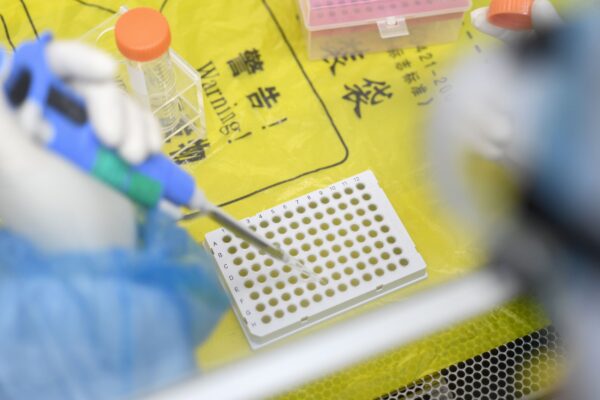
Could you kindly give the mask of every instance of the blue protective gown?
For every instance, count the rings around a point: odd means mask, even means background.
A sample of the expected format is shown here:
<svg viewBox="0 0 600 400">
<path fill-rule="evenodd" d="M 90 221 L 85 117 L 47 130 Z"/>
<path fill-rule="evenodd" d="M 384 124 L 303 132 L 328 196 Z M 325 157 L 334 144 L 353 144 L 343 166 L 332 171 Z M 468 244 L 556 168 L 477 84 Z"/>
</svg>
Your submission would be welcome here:
<svg viewBox="0 0 600 400">
<path fill-rule="evenodd" d="M 117 250 L 91 254 L 44 254 L 25 240 L 0 229 L 0 400 L 61 399 L 116 399 L 156 388 L 196 372 L 194 350 L 210 333 L 228 306 L 228 300 L 218 281 L 212 259 L 183 231 L 164 215 L 150 213 L 139 229 L 139 248 L 135 251 Z"/>
</svg>

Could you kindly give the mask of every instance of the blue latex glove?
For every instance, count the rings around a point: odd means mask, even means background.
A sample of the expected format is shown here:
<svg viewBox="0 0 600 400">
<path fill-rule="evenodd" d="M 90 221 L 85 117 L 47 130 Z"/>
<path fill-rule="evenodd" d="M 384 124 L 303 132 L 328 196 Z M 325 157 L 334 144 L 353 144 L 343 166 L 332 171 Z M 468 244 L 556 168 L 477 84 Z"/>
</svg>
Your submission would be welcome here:
<svg viewBox="0 0 600 400">
<path fill-rule="evenodd" d="M 139 232 L 140 244 L 137 250 L 84 254 L 44 254 L 25 240 L 5 231 L 0 232 L 0 399 L 104 399 L 116 399 L 158 387 L 195 372 L 194 350 L 210 333 L 228 305 L 228 300 L 218 281 L 212 259 L 181 229 L 161 214 L 148 215 Z"/>
</svg>

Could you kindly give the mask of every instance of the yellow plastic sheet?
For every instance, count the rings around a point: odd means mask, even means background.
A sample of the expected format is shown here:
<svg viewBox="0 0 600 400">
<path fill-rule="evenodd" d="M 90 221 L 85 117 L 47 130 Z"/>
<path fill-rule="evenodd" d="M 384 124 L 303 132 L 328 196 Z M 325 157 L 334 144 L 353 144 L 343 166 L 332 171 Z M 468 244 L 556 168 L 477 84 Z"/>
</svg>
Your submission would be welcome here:
<svg viewBox="0 0 600 400">
<path fill-rule="evenodd" d="M 484 56 L 490 40 L 482 37 L 466 21 L 459 41 L 453 44 L 309 62 L 298 10 L 294 0 L 157 0 L 126 2 L 129 7 L 144 5 L 160 9 L 172 25 L 172 47 L 203 75 L 208 131 L 208 140 L 202 144 L 186 166 L 212 201 L 226 205 L 227 210 L 239 219 L 367 169 L 372 169 L 427 263 L 429 279 L 312 329 L 319 329 L 338 320 L 408 296 L 415 292 L 468 272 L 485 261 L 485 257 L 470 238 L 444 214 L 429 182 L 425 145 L 425 126 L 427 114 L 443 94 L 453 90 L 448 68 L 454 58 L 464 55 Z M 529 301 L 521 300 L 499 310 L 322 380 L 284 397 L 292 399 L 361 399 L 377 396 L 406 384 L 417 378 L 511 340 L 543 326 L 547 321 Z M 45 30 L 53 30 L 58 38 L 77 38 L 112 15 L 122 3 L 118 1 L 46 0 L 2 0 L 0 11 L 4 32 L 0 32 L 0 42 L 8 47 Z M 198 350 L 198 361 L 203 368 L 209 369 L 252 354 L 236 319 L 231 311 L 223 319 L 210 339 Z M 199 218 L 186 226 L 199 241 L 216 225 Z M 356 97 L 361 90 L 371 92 L 367 97 Z M 485 1 L 475 1 L 478 7 Z"/>
</svg>

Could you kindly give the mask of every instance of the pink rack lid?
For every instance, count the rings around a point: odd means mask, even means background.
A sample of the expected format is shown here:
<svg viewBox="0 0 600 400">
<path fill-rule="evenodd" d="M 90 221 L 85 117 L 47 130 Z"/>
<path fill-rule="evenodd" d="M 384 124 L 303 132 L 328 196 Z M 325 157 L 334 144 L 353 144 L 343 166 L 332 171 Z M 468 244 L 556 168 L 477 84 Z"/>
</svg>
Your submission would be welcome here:
<svg viewBox="0 0 600 400">
<path fill-rule="evenodd" d="M 384 19 L 391 16 L 415 16 L 420 14 L 431 15 L 455 12 L 463 12 L 469 9 L 471 5 L 471 0 L 300 0 L 307 28 L 311 30 L 329 29 L 338 27 L 358 25 Z"/>
</svg>

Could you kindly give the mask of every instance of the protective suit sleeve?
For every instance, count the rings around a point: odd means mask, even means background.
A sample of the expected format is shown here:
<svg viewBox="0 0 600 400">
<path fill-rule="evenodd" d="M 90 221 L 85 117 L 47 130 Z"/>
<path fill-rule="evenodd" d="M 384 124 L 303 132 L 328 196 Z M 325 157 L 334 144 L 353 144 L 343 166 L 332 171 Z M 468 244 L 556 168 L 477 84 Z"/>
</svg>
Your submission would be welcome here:
<svg viewBox="0 0 600 400">
<path fill-rule="evenodd" d="M 117 399 L 162 386 L 196 371 L 194 350 L 210 333 L 228 306 L 228 300 L 219 283 L 210 257 L 187 234 L 162 214 L 148 214 L 145 221 L 139 228 L 139 248 L 135 251 L 114 250 L 102 253 L 46 255 L 23 239 L 7 231 L 0 232 L 0 399 Z"/>
</svg>

